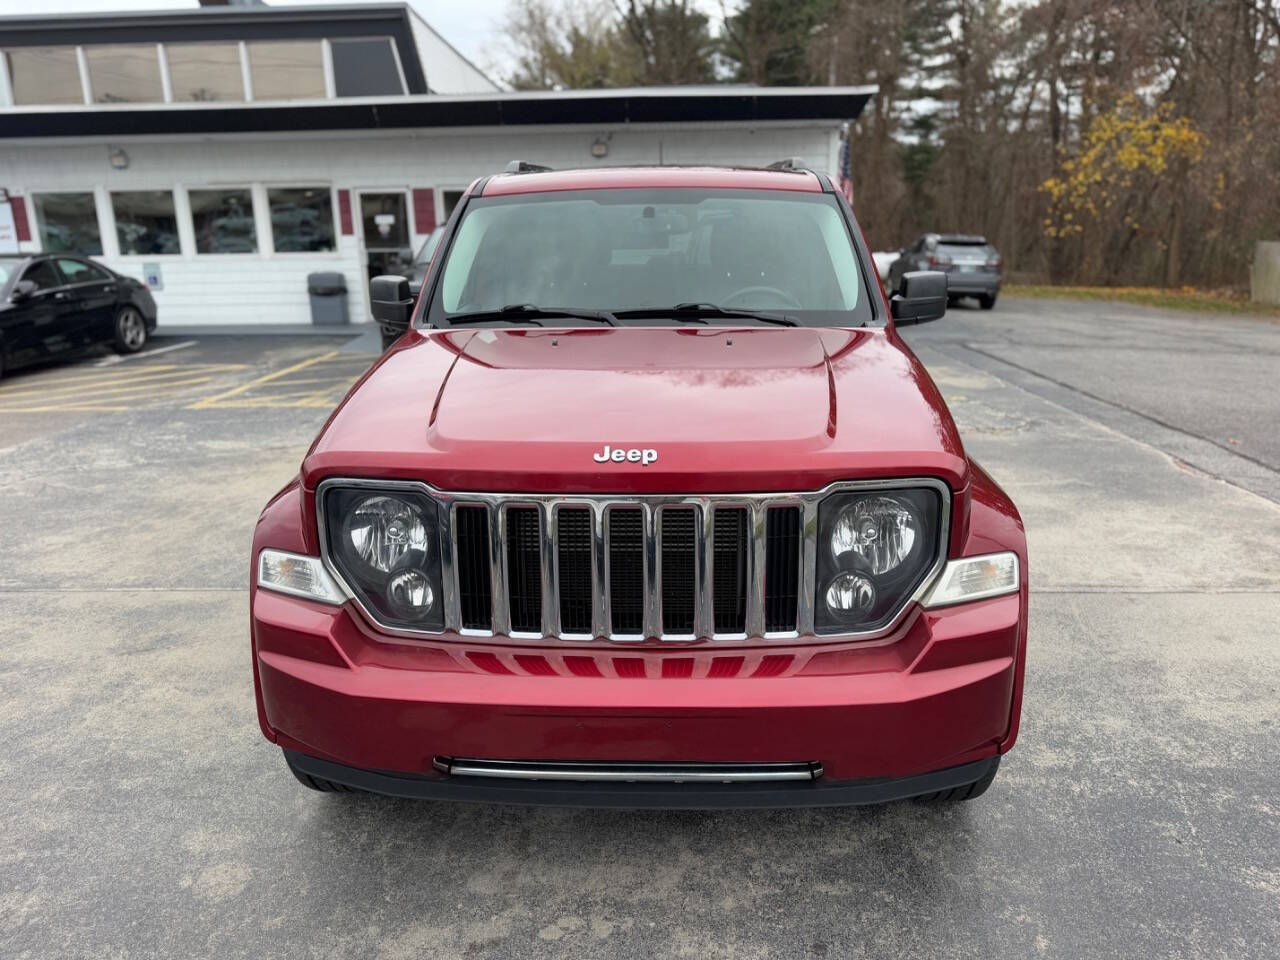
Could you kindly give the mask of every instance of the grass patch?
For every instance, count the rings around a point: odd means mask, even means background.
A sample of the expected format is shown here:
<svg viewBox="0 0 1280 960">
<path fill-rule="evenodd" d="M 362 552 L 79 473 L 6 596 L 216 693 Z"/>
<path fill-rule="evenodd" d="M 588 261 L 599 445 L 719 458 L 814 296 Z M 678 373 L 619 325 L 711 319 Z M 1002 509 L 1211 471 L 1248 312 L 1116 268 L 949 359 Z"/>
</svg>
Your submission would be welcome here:
<svg viewBox="0 0 1280 960">
<path fill-rule="evenodd" d="M 1120 302 L 1189 311 L 1272 317 L 1280 317 L 1280 308 L 1251 302 L 1246 295 L 1236 291 L 1206 290 L 1195 288 L 1097 287 L 1079 286 L 1011 285 L 1003 286 L 1001 293 L 1006 296 L 1039 299 L 1063 299 Z"/>
</svg>

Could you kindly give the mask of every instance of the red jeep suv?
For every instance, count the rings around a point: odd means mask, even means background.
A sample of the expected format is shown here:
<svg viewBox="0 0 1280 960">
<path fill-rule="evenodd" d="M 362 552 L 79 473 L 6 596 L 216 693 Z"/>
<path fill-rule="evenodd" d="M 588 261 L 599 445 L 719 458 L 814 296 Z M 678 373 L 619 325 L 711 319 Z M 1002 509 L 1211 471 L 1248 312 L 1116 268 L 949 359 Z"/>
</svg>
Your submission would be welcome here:
<svg viewBox="0 0 1280 960">
<path fill-rule="evenodd" d="M 909 797 L 964 800 L 985 792 L 1018 731 L 1027 631 L 1026 541 L 1015 505 L 967 454 L 940 393 L 894 325 L 940 318 L 948 301 L 945 274 L 909 272 L 889 303 L 882 296 L 851 208 L 827 177 L 789 161 L 764 170 L 660 167 L 557 172 L 521 163 L 472 184 L 448 224 L 415 304 L 403 277 L 376 278 L 373 311 L 385 329 L 404 333 L 332 413 L 291 482 L 262 511 L 252 545 L 252 654 L 260 726 L 302 783 L 317 790 L 532 804 L 694 808 L 863 804 Z"/>
</svg>

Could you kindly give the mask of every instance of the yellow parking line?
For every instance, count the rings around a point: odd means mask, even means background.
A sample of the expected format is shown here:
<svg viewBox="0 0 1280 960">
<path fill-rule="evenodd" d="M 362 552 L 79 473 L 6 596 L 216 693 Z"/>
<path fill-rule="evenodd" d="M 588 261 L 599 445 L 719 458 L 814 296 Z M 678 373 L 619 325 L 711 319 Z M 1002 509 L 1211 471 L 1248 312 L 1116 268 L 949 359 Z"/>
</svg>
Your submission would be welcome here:
<svg viewBox="0 0 1280 960">
<path fill-rule="evenodd" d="M 129 376 L 101 382 L 43 389 L 39 388 L 0 390 L 0 401 L 26 397 L 49 399 L 60 397 L 89 395 L 131 389 L 143 389 L 153 385 L 161 386 L 181 381 L 194 376 L 212 379 L 212 373 L 203 370 L 179 368 L 175 370 L 147 377 Z"/>
<path fill-rule="evenodd" d="M 54 410 L 102 410 L 118 411 L 138 408 L 139 404 L 189 392 L 190 388 L 206 384 L 213 380 L 211 376 L 164 384 L 155 389 L 147 387 L 120 388 L 114 391 L 101 391 L 78 397 L 69 397 L 60 402 L 48 403 L 37 400 L 31 401 L 32 405 L 0 406 L 0 411 L 16 413 L 25 412 L 46 412 Z M 123 402 L 130 406 L 102 406 L 100 400 L 112 404 Z"/>
<path fill-rule="evenodd" d="M 33 384 L 38 383 L 50 389 L 66 384 L 106 381 L 127 377 L 135 377 L 166 372 L 183 371 L 217 372 L 244 369 L 251 365 L 245 364 L 156 364 L 118 370 L 108 368 L 80 375 L 42 377 L 38 380 L 26 378 L 14 383 L 10 389 L 21 387 L 25 389 L 29 383 Z M 0 396 L 4 393 L 4 389 L 0 387 Z"/>
<path fill-rule="evenodd" d="M 276 381 L 268 385 L 271 387 L 290 387 L 298 385 L 321 384 L 333 384 L 336 382 L 333 376 L 326 377 L 290 378 Z"/>
<path fill-rule="evenodd" d="M 225 392 L 199 401 L 190 405 L 187 409 L 206 409 L 220 405 L 230 398 L 246 393 L 256 387 L 279 379 L 295 372 L 300 371 L 338 355 L 338 351 L 331 352 L 306 359 L 298 363 L 250 381 Z"/>
<path fill-rule="evenodd" d="M 216 406 L 221 409 L 281 409 L 304 408 L 329 408 L 335 405 L 336 400 L 325 398 L 317 400 L 315 394 L 305 393 L 303 394 L 280 394 L 261 397 L 249 397 L 221 402 Z"/>
<path fill-rule="evenodd" d="M 59 405 L 56 406 L 12 408 L 0 407 L 0 413 L 35 413 L 58 412 L 126 412 L 133 408 L 127 407 L 118 407 L 74 405 Z"/>
</svg>

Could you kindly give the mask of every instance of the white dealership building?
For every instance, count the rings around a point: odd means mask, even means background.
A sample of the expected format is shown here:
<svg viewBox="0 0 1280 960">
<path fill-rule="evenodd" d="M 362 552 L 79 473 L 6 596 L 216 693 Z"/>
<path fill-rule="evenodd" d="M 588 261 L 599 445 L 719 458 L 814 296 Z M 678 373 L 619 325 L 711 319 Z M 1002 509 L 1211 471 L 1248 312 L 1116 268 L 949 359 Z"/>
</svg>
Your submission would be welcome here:
<svg viewBox="0 0 1280 960">
<path fill-rule="evenodd" d="M 367 322 L 367 277 L 397 264 L 445 219 L 467 183 L 518 158 L 560 168 L 621 164 L 719 164 L 758 166 L 793 156 L 822 171 L 837 169 L 842 125 L 858 115 L 871 92 L 864 88 L 659 87 L 618 90 L 519 93 L 502 90 L 404 4 L 302 7 L 215 5 L 173 13 L 0 17 L 0 252 L 78 251 L 152 285 L 162 329 L 212 325 L 273 327 L 311 324 L 306 276 L 318 271 L 339 272 L 347 279 L 350 322 Z"/>
</svg>

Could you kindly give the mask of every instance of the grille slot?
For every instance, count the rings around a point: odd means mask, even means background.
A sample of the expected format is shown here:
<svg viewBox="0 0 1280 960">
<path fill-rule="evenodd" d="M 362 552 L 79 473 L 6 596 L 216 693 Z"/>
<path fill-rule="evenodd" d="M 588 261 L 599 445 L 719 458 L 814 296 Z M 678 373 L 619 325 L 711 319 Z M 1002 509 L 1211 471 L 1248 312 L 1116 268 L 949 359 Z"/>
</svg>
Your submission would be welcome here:
<svg viewBox="0 0 1280 960">
<path fill-rule="evenodd" d="M 673 634 L 690 634 L 694 632 L 696 600 L 696 531 L 697 513 L 691 508 L 668 508 L 660 512 L 662 623 L 663 632 Z"/>
<path fill-rule="evenodd" d="M 644 584 L 644 521 L 643 510 L 636 508 L 612 508 L 607 513 L 608 524 L 609 578 L 612 632 L 622 634 L 640 634 L 643 630 Z"/>
<path fill-rule="evenodd" d="M 458 592 L 462 627 L 469 629 L 490 630 L 492 621 L 492 602 L 489 553 L 489 520 L 487 508 L 481 507 L 459 506 L 456 511 L 455 526 L 457 544 Z"/>
<path fill-rule="evenodd" d="M 590 634 L 593 630 L 592 611 L 592 515 L 588 508 L 561 508 L 557 515 L 559 609 L 562 633 Z"/>
<path fill-rule="evenodd" d="M 523 632 L 541 632 L 542 626 L 540 523 L 540 510 L 535 507 L 509 507 L 506 512 L 507 534 L 507 581 L 511 628 Z"/>
<path fill-rule="evenodd" d="M 714 629 L 716 633 L 737 634 L 745 632 L 746 620 L 748 512 L 741 508 L 723 508 L 715 511 L 713 521 L 713 585 Z"/>
<path fill-rule="evenodd" d="M 800 512 L 798 508 L 787 507 L 768 509 L 766 517 L 765 607 L 764 625 L 767 632 L 790 631 L 796 629 L 796 622 L 800 564 Z"/>
</svg>

